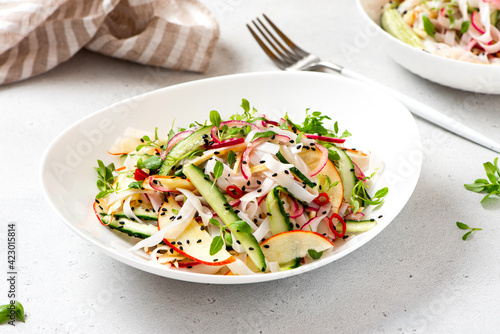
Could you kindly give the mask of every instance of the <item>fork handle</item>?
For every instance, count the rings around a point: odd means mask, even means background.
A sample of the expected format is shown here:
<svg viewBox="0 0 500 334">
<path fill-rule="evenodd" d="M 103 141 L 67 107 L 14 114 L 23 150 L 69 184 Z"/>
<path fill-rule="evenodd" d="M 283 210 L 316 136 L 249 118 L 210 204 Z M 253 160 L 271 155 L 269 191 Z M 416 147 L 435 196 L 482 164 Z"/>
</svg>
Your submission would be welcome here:
<svg viewBox="0 0 500 334">
<path fill-rule="evenodd" d="M 324 63 L 320 63 L 324 67 L 329 68 L 341 73 L 344 76 L 366 83 L 383 91 L 394 97 L 404 105 L 414 114 L 422 118 L 462 137 L 485 147 L 498 153 L 500 153 L 500 144 L 499 144 L 480 133 L 466 126 L 430 107 L 418 101 L 399 92 L 372 80 L 362 75 L 348 69 L 342 68 L 339 71 L 338 67 L 330 67 Z"/>
</svg>

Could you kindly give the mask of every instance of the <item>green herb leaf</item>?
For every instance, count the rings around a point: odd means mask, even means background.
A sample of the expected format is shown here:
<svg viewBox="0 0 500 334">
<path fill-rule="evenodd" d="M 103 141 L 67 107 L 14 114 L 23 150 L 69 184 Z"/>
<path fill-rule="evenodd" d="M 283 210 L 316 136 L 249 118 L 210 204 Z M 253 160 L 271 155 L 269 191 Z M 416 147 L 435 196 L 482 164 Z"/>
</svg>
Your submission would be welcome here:
<svg viewBox="0 0 500 334">
<path fill-rule="evenodd" d="M 270 130 L 270 131 L 257 132 L 252 139 L 252 141 L 256 139 L 257 138 L 270 137 L 277 134 L 275 132 Z"/>
<path fill-rule="evenodd" d="M 215 236 L 212 241 L 210 247 L 209 254 L 212 256 L 219 252 L 222 248 L 224 244 L 224 241 L 222 237 L 220 236 Z"/>
<path fill-rule="evenodd" d="M 213 218 L 210 218 L 209 220 L 209 224 L 210 223 L 215 226 L 222 227 L 219 221 Z"/>
<path fill-rule="evenodd" d="M 172 211 L 175 215 L 178 215 L 179 211 L 179 210 L 173 208 Z"/>
<path fill-rule="evenodd" d="M 235 153 L 231 150 L 230 150 L 227 157 L 228 164 L 230 168 L 234 168 L 233 167 L 236 161 L 236 157 Z"/>
<path fill-rule="evenodd" d="M 462 236 L 462 239 L 465 241 L 473 232 L 478 231 L 483 229 L 481 228 L 471 228 L 466 224 L 460 222 L 456 222 L 457 227 L 462 230 L 470 230 Z"/>
<path fill-rule="evenodd" d="M 231 245 L 233 242 L 233 241 L 232 237 L 230 233 L 223 232 L 224 239 L 227 244 Z"/>
<path fill-rule="evenodd" d="M 97 160 L 99 166 L 94 168 L 97 172 L 98 178 L 96 185 L 100 192 L 97 194 L 96 199 L 103 198 L 109 194 L 117 190 L 113 188 L 113 184 L 115 180 L 113 173 L 115 171 L 115 167 L 113 163 L 106 166 L 104 164 L 101 160 Z"/>
<path fill-rule="evenodd" d="M 250 109 L 250 105 L 248 100 L 244 99 L 242 99 L 242 103 L 241 106 L 246 114 L 247 113 L 248 113 Z"/>
<path fill-rule="evenodd" d="M 219 129 L 221 121 L 221 117 L 219 113 L 215 110 L 212 110 L 210 113 L 210 121 L 212 125 Z"/>
<path fill-rule="evenodd" d="M 233 227 L 237 230 L 243 233 L 252 233 L 252 229 L 250 225 L 246 222 L 242 220 L 238 221 L 236 221 L 230 224 Z"/>
<path fill-rule="evenodd" d="M 477 179 L 471 184 L 464 184 L 465 188 L 470 191 L 480 193 L 484 193 L 488 194 L 482 198 L 481 203 L 484 203 L 489 197 L 493 195 L 500 196 L 500 169 L 498 166 L 498 158 L 495 158 L 493 163 L 489 162 L 484 163 L 483 166 L 486 173 L 487 179 Z"/>
<path fill-rule="evenodd" d="M 137 163 L 137 168 L 141 169 L 145 168 L 151 170 L 156 170 L 161 167 L 163 161 L 161 159 L 158 155 L 155 155 L 150 157 L 144 161 L 143 162 L 141 157 Z"/>
<path fill-rule="evenodd" d="M 312 259 L 316 260 L 320 258 L 321 258 L 321 257 L 323 253 L 323 251 L 317 252 L 317 251 L 313 249 L 309 249 L 308 252 L 308 253 Z"/>
<path fill-rule="evenodd" d="M 142 187 L 143 182 L 141 181 L 134 181 L 136 182 L 131 182 L 128 187 L 130 188 L 128 189 L 141 189 Z"/>
<path fill-rule="evenodd" d="M 424 25 L 424 29 L 428 35 L 434 38 L 435 40 L 435 29 L 434 25 L 427 16 L 422 16 L 423 23 Z"/>
<path fill-rule="evenodd" d="M 214 168 L 214 178 L 213 185 L 215 185 L 216 180 L 222 175 L 224 168 L 224 167 L 221 161 L 216 161 Z"/>
<path fill-rule="evenodd" d="M 20 302 L 16 301 L 15 300 L 14 304 L 10 304 L 1 305 L 0 308 L 0 324 L 3 324 L 8 322 L 13 319 L 11 319 L 11 313 L 12 309 L 14 310 L 15 318 L 23 322 L 25 322 L 25 317 L 24 308 Z"/>
<path fill-rule="evenodd" d="M 447 11 L 450 23 L 450 29 L 454 26 L 455 20 L 453 13 L 453 9 L 452 11 L 449 7 L 447 10 Z"/>
<path fill-rule="evenodd" d="M 461 34 L 465 34 L 469 29 L 471 22 L 470 20 L 466 21 L 463 21 L 461 25 Z"/>
</svg>

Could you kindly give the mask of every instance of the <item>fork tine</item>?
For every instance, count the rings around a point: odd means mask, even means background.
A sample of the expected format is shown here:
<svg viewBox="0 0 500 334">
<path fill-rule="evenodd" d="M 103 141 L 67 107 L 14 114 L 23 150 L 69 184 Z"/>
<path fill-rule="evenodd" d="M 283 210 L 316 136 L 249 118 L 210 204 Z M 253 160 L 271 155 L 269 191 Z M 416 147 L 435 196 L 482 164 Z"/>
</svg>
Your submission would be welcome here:
<svg viewBox="0 0 500 334">
<path fill-rule="evenodd" d="M 268 34 L 265 33 L 257 23 L 258 22 L 252 21 L 252 22 L 256 28 L 264 38 L 270 46 L 274 49 L 276 56 L 284 62 L 286 66 L 289 66 L 296 62 L 300 57 L 295 56 L 294 53 L 279 43 L 273 35 L 262 23 L 259 19 L 256 20 L 261 24 L 262 28 L 266 30 Z M 268 35 L 275 40 L 275 44 L 268 36 Z M 278 46 L 275 45 L 278 44 Z"/>
<path fill-rule="evenodd" d="M 287 65 L 273 53 L 261 39 L 247 23 L 247 27 L 250 31 L 252 35 L 264 51 L 278 67 L 282 69 L 286 69 Z"/>
<path fill-rule="evenodd" d="M 265 14 L 262 14 L 263 16 L 270 25 L 289 47 L 298 53 L 303 57 L 307 56 L 310 54 L 303 50 L 290 40 Z"/>
<path fill-rule="evenodd" d="M 271 32 L 261 20 L 259 18 L 255 19 L 260 23 L 260 26 L 268 33 L 265 34 L 254 21 L 257 28 L 267 41 L 275 50 L 281 57 L 288 60 L 289 66 L 302 58 L 302 55 L 296 53 L 292 50 L 286 47 L 276 38 L 275 34 Z M 269 36 L 273 39 L 274 43 L 270 40 L 267 36 Z M 275 43 L 277 46 L 276 48 Z"/>
</svg>

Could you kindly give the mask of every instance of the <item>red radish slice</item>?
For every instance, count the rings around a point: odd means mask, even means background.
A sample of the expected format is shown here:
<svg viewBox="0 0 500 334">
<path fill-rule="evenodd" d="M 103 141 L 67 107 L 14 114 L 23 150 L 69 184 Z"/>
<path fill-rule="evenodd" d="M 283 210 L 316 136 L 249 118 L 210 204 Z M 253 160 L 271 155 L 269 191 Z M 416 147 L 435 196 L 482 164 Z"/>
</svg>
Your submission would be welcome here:
<svg viewBox="0 0 500 334">
<path fill-rule="evenodd" d="M 179 142 L 187 137 L 192 133 L 195 131 L 193 130 L 185 130 L 175 135 L 171 138 L 167 144 L 167 147 L 161 152 L 160 157 L 163 161 L 165 159 L 169 151 Z"/>
<path fill-rule="evenodd" d="M 301 227 L 301 230 L 305 230 L 307 227 L 308 226 L 313 223 L 317 221 L 320 217 L 315 217 L 311 219 L 307 222 Z"/>
<path fill-rule="evenodd" d="M 320 209 L 315 207 L 309 206 L 304 209 L 307 211 L 311 211 L 318 212 L 319 210 Z"/>
<path fill-rule="evenodd" d="M 317 144 L 316 143 L 316 147 L 322 154 L 322 156 L 320 161 L 314 170 L 312 170 L 310 176 L 312 177 L 318 174 L 324 168 L 328 161 L 328 148 L 327 150 L 324 146 Z"/>
<path fill-rule="evenodd" d="M 365 175 L 361 170 L 357 164 L 353 162 L 354 167 L 354 171 L 356 176 L 359 180 L 364 180 L 366 176 Z"/>
<path fill-rule="evenodd" d="M 245 179 L 249 179 L 251 175 L 251 170 L 249 164 L 249 156 L 251 151 L 257 146 L 264 142 L 265 142 L 269 141 L 271 137 L 267 137 L 265 138 L 259 138 L 250 143 L 247 147 L 243 153 L 242 158 L 242 163 L 241 167 L 242 173 Z M 273 135 L 274 139 L 280 142 L 286 143 L 290 141 L 290 138 L 286 136 L 280 135 Z M 327 152 L 327 160 L 328 158 L 328 150 Z"/>
<path fill-rule="evenodd" d="M 302 205 L 298 204 L 296 200 L 292 199 L 292 202 L 294 207 L 293 212 L 290 213 L 290 218 L 296 218 L 302 215 L 304 211 L 304 209 Z"/>
<path fill-rule="evenodd" d="M 345 216 L 345 219 L 348 220 L 354 220 L 356 221 L 364 219 L 365 215 L 361 212 L 356 212 L 358 213 L 351 213 Z"/>
<path fill-rule="evenodd" d="M 205 146 L 208 148 L 212 149 L 216 149 L 234 145 L 240 144 L 244 142 L 244 138 L 232 138 L 230 139 L 224 140 L 219 142 L 219 143 L 209 146 Z"/>
<path fill-rule="evenodd" d="M 478 11 L 474 11 L 472 14 L 471 23 L 472 25 L 479 33 L 484 34 L 486 32 L 483 25 L 480 20 L 479 13 Z"/>
<path fill-rule="evenodd" d="M 107 224 L 102 221 L 101 217 L 100 212 L 104 212 L 104 209 L 101 210 L 102 207 L 101 206 L 97 199 L 94 203 L 93 208 L 96 215 L 96 216 L 101 224 L 105 226 L 108 226 L 111 221 L 112 221 L 113 217 L 113 215 Z"/>
<path fill-rule="evenodd" d="M 305 134 L 305 138 L 306 137 L 310 139 L 319 140 L 327 142 L 338 143 L 343 143 L 347 140 L 343 138 L 335 138 L 323 136 L 319 135 Z"/>
<path fill-rule="evenodd" d="M 259 199 L 257 204 L 259 205 L 257 206 L 260 206 L 262 202 L 266 199 L 267 195 L 267 194 L 263 196 Z"/>
<path fill-rule="evenodd" d="M 229 204 L 233 207 L 239 206 L 238 205 L 242 202 L 239 200 L 235 200 L 237 201 L 234 201 L 230 203 Z"/>
<path fill-rule="evenodd" d="M 218 137 L 218 130 L 216 126 L 213 126 L 211 130 L 211 134 L 212 138 L 215 143 L 220 143 L 220 139 Z"/>
</svg>

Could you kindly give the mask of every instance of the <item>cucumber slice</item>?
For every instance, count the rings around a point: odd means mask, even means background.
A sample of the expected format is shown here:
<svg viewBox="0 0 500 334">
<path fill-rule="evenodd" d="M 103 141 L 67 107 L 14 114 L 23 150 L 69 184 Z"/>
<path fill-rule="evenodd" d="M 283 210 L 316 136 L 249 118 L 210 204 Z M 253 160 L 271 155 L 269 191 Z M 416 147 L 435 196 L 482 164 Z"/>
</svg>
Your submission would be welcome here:
<svg viewBox="0 0 500 334">
<path fill-rule="evenodd" d="M 152 208 L 148 208 L 143 206 L 139 206 L 134 208 L 134 214 L 139 218 L 145 220 L 152 220 L 157 221 L 158 219 L 158 213 L 153 210 Z M 119 211 L 114 213 L 114 217 L 117 218 L 127 218 L 127 217 L 123 211 Z M 104 216 L 108 215 L 104 212 L 100 212 L 101 216 Z"/>
<path fill-rule="evenodd" d="M 243 247 L 254 264 L 263 272 L 266 270 L 265 258 L 258 242 L 252 233 L 245 233 L 238 230 L 231 224 L 241 220 L 234 211 L 227 201 L 224 195 L 220 192 L 218 188 L 214 186 L 207 175 L 199 168 L 193 164 L 191 164 L 183 168 L 184 173 L 212 208 L 218 215 L 234 236 L 237 242 Z"/>
<path fill-rule="evenodd" d="M 266 203 L 269 214 L 271 234 L 275 235 L 282 232 L 289 231 L 293 229 L 293 225 L 290 221 L 289 216 L 284 209 L 283 204 L 280 197 L 280 187 L 276 187 L 269 192 L 266 198 Z"/>
<path fill-rule="evenodd" d="M 204 145 L 206 139 L 206 135 L 210 135 L 211 130 L 213 126 L 206 126 L 194 132 L 190 135 L 175 145 L 167 155 L 159 170 L 159 175 L 169 175 L 175 165 L 181 160 L 187 157 L 192 153 Z"/>
<path fill-rule="evenodd" d="M 316 187 L 316 183 L 313 182 L 302 173 L 299 169 L 295 167 L 291 167 L 290 170 L 294 175 L 302 181 L 308 186 L 312 188 Z M 285 164 L 289 164 L 289 163 L 285 157 L 278 151 L 276 154 L 276 156 L 280 162 L 284 163 Z"/>
<path fill-rule="evenodd" d="M 106 215 L 101 218 L 102 222 L 106 224 L 109 228 L 117 230 L 130 236 L 139 238 L 144 239 L 149 237 L 158 231 L 157 226 L 153 225 L 135 222 L 127 218 L 118 218 L 114 217 L 111 221 L 111 215 Z"/>
<path fill-rule="evenodd" d="M 346 234 L 355 233 L 359 233 L 368 231 L 375 227 L 377 225 L 377 221 L 373 219 L 368 219 L 366 220 L 361 220 L 357 221 L 353 220 L 346 220 Z M 342 233 L 342 224 L 338 224 L 334 227 L 338 232 Z"/>
<path fill-rule="evenodd" d="M 342 181 L 343 189 L 343 197 L 345 202 L 351 203 L 351 197 L 354 187 L 358 180 L 355 174 L 354 164 L 352 162 L 350 158 L 345 151 L 335 146 L 333 146 L 328 148 L 337 152 L 340 158 L 339 160 L 334 161 L 335 166 L 336 166 Z"/>
<path fill-rule="evenodd" d="M 405 43 L 417 48 L 423 49 L 424 47 L 422 40 L 419 37 L 412 29 L 404 20 L 400 13 L 394 8 L 389 8 L 384 11 L 381 17 L 381 27 L 390 34 Z"/>
</svg>

